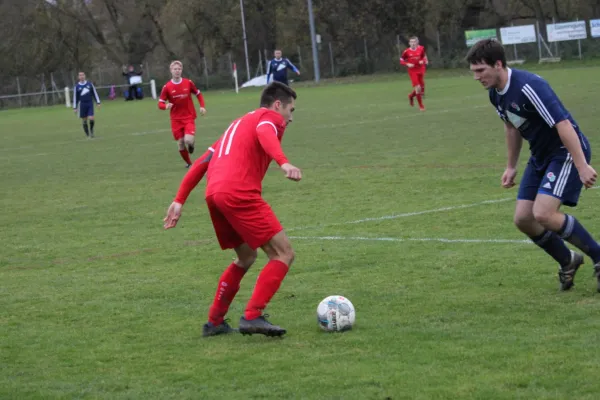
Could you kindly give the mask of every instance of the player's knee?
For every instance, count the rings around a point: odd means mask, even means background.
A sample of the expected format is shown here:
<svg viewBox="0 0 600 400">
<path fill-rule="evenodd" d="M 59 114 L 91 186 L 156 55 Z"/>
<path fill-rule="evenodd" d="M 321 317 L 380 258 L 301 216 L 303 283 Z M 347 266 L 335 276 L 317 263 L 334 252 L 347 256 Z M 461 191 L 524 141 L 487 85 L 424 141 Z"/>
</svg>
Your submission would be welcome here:
<svg viewBox="0 0 600 400">
<path fill-rule="evenodd" d="M 531 226 L 535 223 L 535 219 L 533 214 L 520 213 L 516 213 L 514 216 L 514 223 L 517 228 L 522 231 L 528 231 Z"/>
<path fill-rule="evenodd" d="M 185 145 L 189 146 L 193 146 L 195 142 L 194 136 L 192 135 L 185 135 L 184 141 Z"/>
<path fill-rule="evenodd" d="M 551 224 L 551 223 L 556 212 L 555 210 L 542 207 L 538 207 L 534 206 L 533 210 L 533 214 L 536 221 L 540 224 L 545 227 Z"/>
<path fill-rule="evenodd" d="M 279 260 L 283 262 L 290 267 L 294 261 L 295 257 L 295 253 L 289 241 L 283 232 L 279 232 L 281 233 L 277 235 L 266 245 L 263 248 L 267 254 L 270 260 Z"/>
<path fill-rule="evenodd" d="M 253 265 L 257 258 L 257 251 L 250 248 L 247 244 L 243 244 L 243 245 L 235 249 L 237 257 L 235 261 L 236 265 L 242 268 L 247 270 Z"/>
<path fill-rule="evenodd" d="M 257 253 L 255 250 L 254 252 L 245 254 L 240 257 L 239 255 L 236 264 L 239 266 L 247 270 L 254 264 L 257 258 Z"/>
<path fill-rule="evenodd" d="M 295 259 L 295 252 L 290 245 L 288 249 L 285 249 L 283 253 L 280 256 L 281 259 L 286 265 L 291 266 L 293 263 Z"/>
<path fill-rule="evenodd" d="M 181 139 L 177 141 L 178 147 L 179 150 L 181 151 L 185 150 L 185 143 L 183 139 Z"/>
</svg>

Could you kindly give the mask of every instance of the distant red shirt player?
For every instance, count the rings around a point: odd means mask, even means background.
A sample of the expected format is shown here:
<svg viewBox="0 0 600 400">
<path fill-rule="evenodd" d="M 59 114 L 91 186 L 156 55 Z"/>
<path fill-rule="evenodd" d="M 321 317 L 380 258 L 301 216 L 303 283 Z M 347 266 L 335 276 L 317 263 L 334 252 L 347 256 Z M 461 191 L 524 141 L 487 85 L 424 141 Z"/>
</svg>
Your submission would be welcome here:
<svg viewBox="0 0 600 400">
<path fill-rule="evenodd" d="M 409 46 L 402 54 L 400 60 L 400 64 L 406 66 L 413 86 L 413 91 L 408 95 L 411 107 L 414 105 L 414 98 L 416 97 L 421 111 L 425 110 L 422 99 L 425 87 L 424 79 L 425 71 L 425 67 L 428 63 L 428 61 L 424 47 L 420 45 L 417 37 L 414 36 L 409 39 Z"/>
<path fill-rule="evenodd" d="M 170 66 L 170 71 L 173 78 L 163 86 L 160 96 L 158 106 L 160 110 L 170 110 L 171 126 L 174 139 L 178 142 L 179 153 L 189 168 L 192 163 L 189 154 L 193 153 L 195 142 L 195 120 L 197 116 L 193 102 L 192 96 L 196 96 L 200 105 L 200 114 L 204 115 L 206 112 L 204 99 L 202 94 L 192 81 L 182 77 L 182 73 L 183 67 L 181 61 L 173 61 Z"/>
<path fill-rule="evenodd" d="M 280 286 L 294 259 L 294 252 L 282 226 L 270 206 L 262 197 L 262 181 L 272 160 L 276 161 L 286 178 L 299 182 L 302 177 L 300 169 L 290 164 L 281 147 L 281 141 L 286 127 L 292 120 L 292 114 L 295 108 L 296 93 L 283 83 L 273 82 L 262 91 L 259 108 L 240 117 L 232 122 L 218 141 L 200 158 L 194 164 L 185 176 L 164 220 L 164 229 L 174 228 L 181 215 L 182 207 L 192 190 L 207 172 L 206 201 L 216 235 L 222 249 L 234 249 L 238 258 L 221 275 L 213 303 L 209 310 L 208 321 L 203 328 L 203 336 L 212 336 L 234 332 L 224 318 L 240 286 L 240 282 L 257 257 L 256 249 L 261 248 L 270 259 L 259 275 L 254 290 L 239 324 L 239 330 L 243 335 L 256 333 L 271 336 L 280 336 L 286 333 L 285 329 L 266 321 L 263 311 Z"/>
</svg>

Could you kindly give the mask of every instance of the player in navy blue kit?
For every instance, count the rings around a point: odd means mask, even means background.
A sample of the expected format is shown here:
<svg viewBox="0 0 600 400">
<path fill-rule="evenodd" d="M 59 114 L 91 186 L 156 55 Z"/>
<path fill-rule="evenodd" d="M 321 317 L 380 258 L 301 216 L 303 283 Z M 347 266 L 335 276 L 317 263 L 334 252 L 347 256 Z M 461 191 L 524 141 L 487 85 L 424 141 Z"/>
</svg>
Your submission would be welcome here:
<svg viewBox="0 0 600 400">
<path fill-rule="evenodd" d="M 270 61 L 267 68 L 267 84 L 270 83 L 270 78 L 272 74 L 273 78 L 273 81 L 277 81 L 288 85 L 287 70 L 289 69 L 293 71 L 298 75 L 300 75 L 300 72 L 296 66 L 287 58 L 283 58 L 281 50 L 275 50 L 274 53 L 275 58 Z"/>
<path fill-rule="evenodd" d="M 571 115 L 546 81 L 536 74 L 507 67 L 504 49 L 497 40 L 481 40 L 471 48 L 466 58 L 476 79 L 489 91 L 489 99 L 504 123 L 508 150 L 508 164 L 501 179 L 502 187 L 509 188 L 515 186 L 516 169 L 523 137 L 529 142 L 531 154 L 520 184 L 517 199 L 514 221 L 518 228 L 559 263 L 559 277 L 561 290 L 569 290 L 574 284 L 574 277 L 583 260 L 583 255 L 569 250 L 563 239 L 577 247 L 592 259 L 600 292 L 600 246 L 576 218 L 560 211 L 561 205 L 573 207 L 577 205 L 582 187 L 591 188 L 596 181 L 597 173 L 589 164 L 591 157 L 591 149 L 588 141 Z"/>
<path fill-rule="evenodd" d="M 86 80 L 86 76 L 84 72 L 79 72 L 78 77 L 79 80 L 74 89 L 73 108 L 82 120 L 83 125 L 83 129 L 87 137 L 94 138 L 94 133 L 95 120 L 94 115 L 94 100 L 100 108 L 100 99 L 94 85 Z M 88 118 L 90 122 L 88 127 Z"/>
</svg>

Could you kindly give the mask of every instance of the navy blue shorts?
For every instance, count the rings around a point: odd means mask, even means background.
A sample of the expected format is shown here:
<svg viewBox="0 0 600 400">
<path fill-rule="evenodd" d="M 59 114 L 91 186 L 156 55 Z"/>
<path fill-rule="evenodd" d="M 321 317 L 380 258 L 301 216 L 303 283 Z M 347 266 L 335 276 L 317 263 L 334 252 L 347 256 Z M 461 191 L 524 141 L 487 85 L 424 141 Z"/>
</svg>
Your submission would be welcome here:
<svg viewBox="0 0 600 400">
<path fill-rule="evenodd" d="M 572 156 L 565 150 L 563 153 L 555 155 L 547 165 L 545 169 L 537 169 L 530 158 L 524 173 L 520 185 L 517 199 L 534 201 L 538 193 L 548 195 L 560 199 L 562 203 L 567 206 L 573 207 L 577 205 L 583 185 L 580 179 L 578 172 L 573 163 Z M 588 145 L 584 152 L 586 159 L 589 164 L 591 157 L 591 151 Z"/>
<path fill-rule="evenodd" d="M 80 102 L 79 105 L 79 116 L 80 118 L 93 117 L 94 115 L 94 107 L 93 103 L 86 103 Z"/>
</svg>

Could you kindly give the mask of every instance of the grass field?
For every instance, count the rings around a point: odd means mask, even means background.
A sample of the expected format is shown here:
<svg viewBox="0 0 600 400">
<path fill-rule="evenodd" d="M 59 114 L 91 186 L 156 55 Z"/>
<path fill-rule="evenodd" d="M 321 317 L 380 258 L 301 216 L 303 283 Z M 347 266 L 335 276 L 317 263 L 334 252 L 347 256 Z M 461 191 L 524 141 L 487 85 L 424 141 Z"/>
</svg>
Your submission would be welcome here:
<svg viewBox="0 0 600 400">
<path fill-rule="evenodd" d="M 600 301 L 589 260 L 577 277 L 574 291 L 559 294 L 556 267 L 550 258 L 526 241 L 512 225 L 515 190 L 500 189 L 499 181 L 506 161 L 502 125 L 480 86 L 468 76 L 442 77 L 428 80 L 425 114 L 407 106 L 407 77 L 390 76 L 373 82 L 300 88 L 294 122 L 287 130 L 283 145 L 292 163 L 304 169 L 304 180 L 297 184 L 285 180 L 275 168 L 268 173 L 263 192 L 293 239 L 297 260 L 268 309 L 272 321 L 289 329 L 283 340 L 255 336 L 199 337 L 218 277 L 233 256 L 218 249 L 204 203 L 202 182 L 186 205 L 178 229 L 162 231 L 162 217 L 186 171 L 170 135 L 168 117 L 150 98 L 137 103 L 107 102 L 97 113 L 97 139 L 87 141 L 73 112 L 63 107 L 0 112 L 1 225 L 0 286 L 0 398 L 5 399 L 387 399 L 597 399 L 599 390 Z M 598 68 L 543 71 L 589 137 L 593 147 L 600 149 Z M 208 115 L 199 121 L 197 140 L 202 148 L 219 136 L 233 118 L 257 106 L 258 90 L 237 95 L 206 92 Z M 354 331 L 327 335 L 317 327 L 315 311 L 319 300 L 334 293 L 350 297 L 358 312 Z M 587 190 L 574 214 L 600 236 L 600 191 Z M 262 254 L 244 282 L 229 314 L 235 327 L 265 258 Z"/>
</svg>

